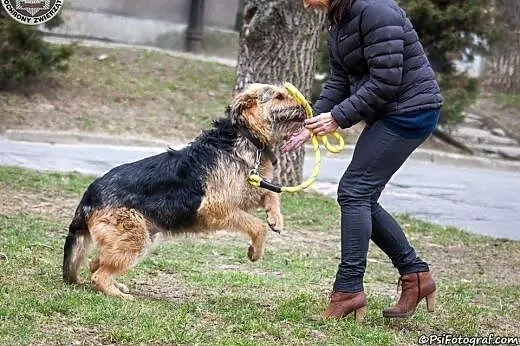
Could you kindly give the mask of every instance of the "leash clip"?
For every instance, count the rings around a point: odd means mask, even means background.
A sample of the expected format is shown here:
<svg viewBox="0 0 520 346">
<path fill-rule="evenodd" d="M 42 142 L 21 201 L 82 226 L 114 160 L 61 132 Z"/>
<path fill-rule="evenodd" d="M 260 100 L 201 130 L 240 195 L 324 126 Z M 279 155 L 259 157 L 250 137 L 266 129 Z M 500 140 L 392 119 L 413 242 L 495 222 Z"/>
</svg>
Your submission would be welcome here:
<svg viewBox="0 0 520 346">
<path fill-rule="evenodd" d="M 261 154 L 262 154 L 260 150 L 257 150 L 256 152 L 256 156 L 254 166 L 253 172 L 254 170 L 256 174 L 258 174 L 259 166 L 260 168 L 261 158 Z"/>
</svg>

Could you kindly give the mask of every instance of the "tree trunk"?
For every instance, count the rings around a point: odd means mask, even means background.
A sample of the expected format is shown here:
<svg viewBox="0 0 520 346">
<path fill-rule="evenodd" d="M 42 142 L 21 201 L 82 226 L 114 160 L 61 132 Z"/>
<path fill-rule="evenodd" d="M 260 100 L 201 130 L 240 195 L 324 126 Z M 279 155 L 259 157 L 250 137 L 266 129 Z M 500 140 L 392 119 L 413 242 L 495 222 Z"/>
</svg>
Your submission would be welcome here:
<svg viewBox="0 0 520 346">
<path fill-rule="evenodd" d="M 286 82 L 294 84 L 309 99 L 311 95 L 311 89 L 315 73 L 317 52 L 319 45 L 319 40 L 325 20 L 325 14 L 320 11 L 304 9 L 302 0 L 246 0 L 242 20 L 243 24 L 240 36 L 240 45 L 236 75 L 235 93 L 241 91 L 247 84 L 255 82 L 276 84 Z M 279 152 L 279 148 L 274 148 L 280 163 L 275 174 L 275 180 L 284 185 L 296 185 L 302 182 L 304 149 L 284 154 Z"/>
<path fill-rule="evenodd" d="M 505 38 L 492 47 L 490 56 L 487 58 L 484 76 L 482 84 L 485 90 L 496 93 L 505 93 L 509 94 L 516 93 L 520 93 L 520 55 L 517 53 L 520 52 L 520 1 L 516 0 L 497 0 L 495 3 L 498 15 L 497 22 L 505 25 Z"/>
</svg>

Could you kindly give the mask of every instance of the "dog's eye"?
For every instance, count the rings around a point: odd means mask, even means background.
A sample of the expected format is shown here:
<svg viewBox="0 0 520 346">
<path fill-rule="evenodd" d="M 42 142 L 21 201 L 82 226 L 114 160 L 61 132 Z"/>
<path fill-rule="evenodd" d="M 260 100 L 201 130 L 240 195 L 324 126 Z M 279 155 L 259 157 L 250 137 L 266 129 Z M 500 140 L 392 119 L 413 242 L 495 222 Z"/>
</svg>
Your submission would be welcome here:
<svg viewBox="0 0 520 346">
<path fill-rule="evenodd" d="M 277 93 L 275 97 L 277 100 L 284 100 L 285 97 L 284 96 L 282 93 Z"/>
</svg>

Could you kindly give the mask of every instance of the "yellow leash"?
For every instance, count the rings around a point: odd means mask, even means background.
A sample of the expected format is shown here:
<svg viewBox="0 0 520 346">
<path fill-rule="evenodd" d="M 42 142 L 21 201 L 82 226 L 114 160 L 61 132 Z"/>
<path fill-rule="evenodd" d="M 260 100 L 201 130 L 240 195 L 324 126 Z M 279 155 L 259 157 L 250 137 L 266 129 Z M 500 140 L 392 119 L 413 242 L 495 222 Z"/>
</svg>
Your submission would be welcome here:
<svg viewBox="0 0 520 346">
<path fill-rule="evenodd" d="M 264 188 L 278 193 L 285 192 L 299 192 L 311 186 L 316 180 L 319 174 L 321 162 L 320 144 L 318 138 L 319 137 L 325 148 L 332 153 L 340 153 L 344 148 L 344 140 L 340 133 L 336 131 L 331 134 L 336 139 L 338 143 L 335 147 L 329 143 L 327 136 L 318 136 L 313 133 L 312 132 L 311 139 L 314 151 L 314 167 L 311 175 L 307 180 L 296 186 L 289 187 L 285 186 L 280 186 L 267 181 L 260 176 L 258 170 L 260 159 L 259 152 L 255 164 L 255 168 L 251 170 L 248 179 L 249 183 L 254 186 Z M 312 109 L 309 103 L 300 91 L 292 84 L 287 82 L 283 85 L 289 93 L 298 103 L 304 107 L 308 118 L 312 118 L 313 114 Z"/>
</svg>

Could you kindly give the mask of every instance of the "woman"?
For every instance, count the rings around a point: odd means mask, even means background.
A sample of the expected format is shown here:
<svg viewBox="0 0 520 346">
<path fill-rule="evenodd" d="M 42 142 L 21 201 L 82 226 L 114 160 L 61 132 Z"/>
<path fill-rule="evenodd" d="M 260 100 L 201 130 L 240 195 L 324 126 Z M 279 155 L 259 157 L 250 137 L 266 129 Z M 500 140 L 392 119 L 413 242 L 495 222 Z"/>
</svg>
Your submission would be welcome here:
<svg viewBox="0 0 520 346">
<path fill-rule="evenodd" d="M 318 135 L 325 135 L 341 128 L 349 128 L 364 119 L 366 125 L 357 142 L 351 162 L 339 183 L 337 199 L 341 209 L 341 257 L 328 307 L 324 313 L 325 317 L 344 317 L 353 312 L 358 320 L 362 318 L 366 304 L 363 283 L 368 247 L 370 239 L 386 253 L 399 273 L 402 290 L 398 303 L 383 310 L 384 317 L 408 317 L 414 314 L 417 304 L 426 297 L 429 312 L 434 310 L 436 285 L 429 270 L 428 264 L 419 258 L 398 223 L 378 202 L 379 196 L 392 175 L 399 169 L 409 156 L 432 132 L 437 124 L 443 100 L 435 76 L 416 33 L 406 15 L 394 0 L 304 0 L 305 7 L 322 9 L 327 11 L 330 24 L 328 41 L 330 62 L 330 75 L 314 108 L 315 117 L 306 121 L 306 126 L 291 137 L 281 150 L 286 152 L 300 148 L 310 137 L 312 132 Z"/>
</svg>

